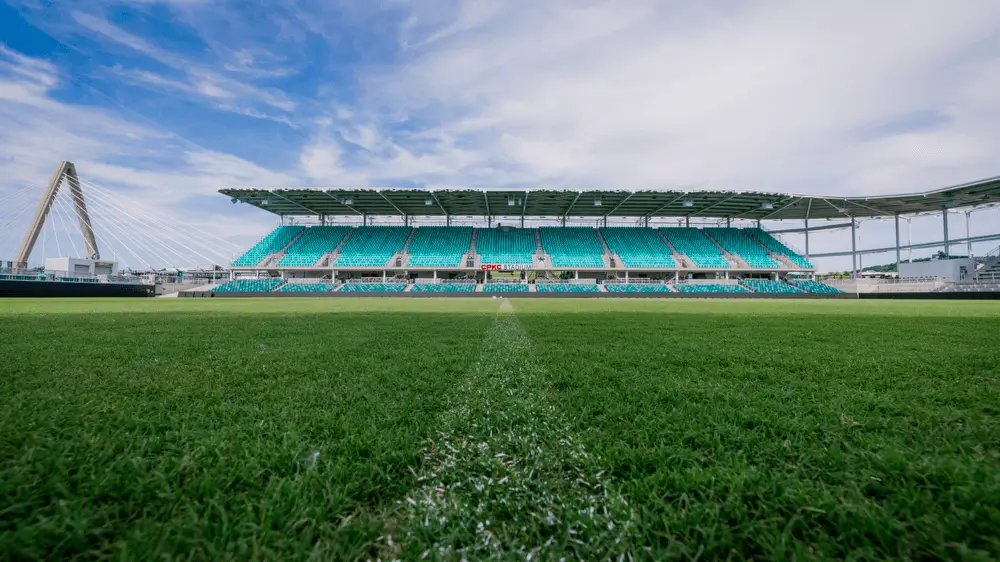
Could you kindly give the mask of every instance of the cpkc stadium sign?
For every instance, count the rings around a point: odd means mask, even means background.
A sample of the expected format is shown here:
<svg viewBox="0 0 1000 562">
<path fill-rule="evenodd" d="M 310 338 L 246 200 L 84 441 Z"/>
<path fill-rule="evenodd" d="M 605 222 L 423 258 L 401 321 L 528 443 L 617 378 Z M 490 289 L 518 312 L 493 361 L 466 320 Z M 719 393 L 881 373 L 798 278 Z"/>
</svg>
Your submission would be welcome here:
<svg viewBox="0 0 1000 562">
<path fill-rule="evenodd" d="M 531 270 L 533 266 L 526 264 L 481 264 L 480 269 L 484 271 L 522 271 Z"/>
</svg>

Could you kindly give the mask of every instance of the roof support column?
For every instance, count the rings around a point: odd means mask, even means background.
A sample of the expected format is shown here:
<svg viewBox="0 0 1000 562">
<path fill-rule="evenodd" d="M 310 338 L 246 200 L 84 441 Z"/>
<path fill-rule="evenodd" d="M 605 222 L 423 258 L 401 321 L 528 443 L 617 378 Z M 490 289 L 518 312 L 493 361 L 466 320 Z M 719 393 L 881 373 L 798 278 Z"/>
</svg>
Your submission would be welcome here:
<svg viewBox="0 0 1000 562">
<path fill-rule="evenodd" d="M 363 226 L 367 226 L 368 219 L 367 214 L 363 214 Z"/>
<path fill-rule="evenodd" d="M 446 215 L 446 226 L 451 226 L 451 217 L 450 215 Z"/>
<path fill-rule="evenodd" d="M 607 227 L 607 218 L 606 214 L 603 218 L 603 225 L 606 229 Z"/>
<path fill-rule="evenodd" d="M 566 217 L 565 215 L 561 217 L 562 228 L 566 226 Z"/>
<path fill-rule="evenodd" d="M 898 265 L 901 261 L 900 246 L 899 216 L 897 212 L 894 217 L 895 227 L 895 251 L 896 255 L 897 273 L 898 271 Z"/>
<path fill-rule="evenodd" d="M 731 219 L 732 218 L 728 217 L 726 219 L 726 228 L 731 228 Z"/>
<path fill-rule="evenodd" d="M 685 227 L 690 227 L 690 216 L 685 216 Z"/>
<path fill-rule="evenodd" d="M 857 279 L 857 252 L 856 243 L 857 239 L 856 234 L 856 224 L 855 220 L 853 216 L 850 216 L 851 221 L 852 251 L 852 268 L 851 279 Z"/>
<path fill-rule="evenodd" d="M 943 232 L 944 252 L 946 256 L 950 254 L 949 227 L 948 229 L 948 210 L 944 209 L 942 214 L 943 226 Z"/>
<path fill-rule="evenodd" d="M 761 227 L 761 221 L 759 218 L 756 222 L 756 226 L 759 230 Z"/>
<path fill-rule="evenodd" d="M 809 238 L 809 221 L 807 217 L 804 221 L 805 232 L 805 256 L 806 260 L 809 260 L 810 251 Z"/>
<path fill-rule="evenodd" d="M 967 251 L 968 257 L 972 258 L 972 244 L 971 237 L 972 239 L 971 230 L 971 211 L 965 211 L 966 219 L 966 229 L 967 247 Z"/>
<path fill-rule="evenodd" d="M 520 228 L 524 229 L 524 216 L 522 213 L 522 215 L 520 218 Z"/>
</svg>

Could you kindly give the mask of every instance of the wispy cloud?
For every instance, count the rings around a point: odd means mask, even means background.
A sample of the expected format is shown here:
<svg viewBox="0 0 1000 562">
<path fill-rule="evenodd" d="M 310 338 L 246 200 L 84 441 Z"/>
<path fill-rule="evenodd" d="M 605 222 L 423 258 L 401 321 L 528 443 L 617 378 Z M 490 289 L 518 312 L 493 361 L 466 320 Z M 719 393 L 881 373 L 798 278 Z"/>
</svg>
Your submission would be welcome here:
<svg viewBox="0 0 1000 562">
<path fill-rule="evenodd" d="M 432 0 L 365 3 L 299 0 L 262 10 L 238 3 L 93 0 L 66 12 L 27 10 L 35 25 L 78 52 L 70 61 L 9 46 L 0 51 L 0 117 L 11 125 L 0 130 L 0 147 L 9 156 L 0 169 L 12 181 L 36 179 L 61 159 L 78 159 L 99 181 L 159 198 L 177 207 L 228 185 L 382 185 L 390 183 L 425 185 L 750 189 L 830 194 L 887 193 L 928 189 L 997 174 L 995 158 L 1000 141 L 1000 3 L 978 0 L 948 5 L 928 0 L 822 4 L 780 0 L 716 4 L 647 0 L 625 2 Z"/>
</svg>

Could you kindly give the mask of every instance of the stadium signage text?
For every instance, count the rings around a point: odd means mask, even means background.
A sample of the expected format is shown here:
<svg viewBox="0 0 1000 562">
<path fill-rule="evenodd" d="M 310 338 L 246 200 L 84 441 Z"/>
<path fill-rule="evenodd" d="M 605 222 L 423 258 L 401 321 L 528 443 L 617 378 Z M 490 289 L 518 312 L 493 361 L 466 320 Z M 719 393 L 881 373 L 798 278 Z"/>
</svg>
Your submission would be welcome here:
<svg viewBox="0 0 1000 562">
<path fill-rule="evenodd" d="M 523 264 L 481 264 L 480 268 L 484 271 L 524 271 L 533 269 L 531 265 Z"/>
</svg>

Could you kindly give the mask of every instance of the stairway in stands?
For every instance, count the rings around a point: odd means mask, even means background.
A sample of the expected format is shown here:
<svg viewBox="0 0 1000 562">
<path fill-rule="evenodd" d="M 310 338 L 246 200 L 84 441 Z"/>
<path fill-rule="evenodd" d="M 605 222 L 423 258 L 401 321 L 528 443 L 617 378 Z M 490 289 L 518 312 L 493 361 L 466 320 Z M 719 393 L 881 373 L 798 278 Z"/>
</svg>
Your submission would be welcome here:
<svg viewBox="0 0 1000 562">
<path fill-rule="evenodd" d="M 266 267 L 276 266 L 281 259 L 285 256 L 287 249 L 308 231 L 308 228 L 302 228 L 302 230 L 295 235 L 291 240 L 277 251 L 270 254 L 259 263 L 259 267 L 265 268 Z"/>
<path fill-rule="evenodd" d="M 681 267 L 690 267 L 693 265 L 690 259 L 685 255 L 680 253 L 677 249 L 667 238 L 660 229 L 654 229 L 670 250 L 675 262 Z"/>
<path fill-rule="evenodd" d="M 703 235 L 716 246 L 717 246 L 725 259 L 740 268 L 750 268 L 749 264 L 738 255 L 731 253 L 708 233 L 704 230 L 701 230 Z"/>
<path fill-rule="evenodd" d="M 327 266 L 331 266 L 336 260 L 342 247 L 344 246 L 351 237 L 354 232 L 356 232 L 356 228 L 352 228 L 342 240 L 339 245 L 326 255 L 318 262 L 320 266 L 326 267 Z"/>
<path fill-rule="evenodd" d="M 613 267 L 611 263 L 614 259 L 616 265 L 620 264 L 620 259 L 616 259 L 609 248 L 599 228 L 595 229 L 595 230 L 603 249 L 603 255 L 604 265 L 607 269 Z"/>
<path fill-rule="evenodd" d="M 409 247 L 418 228 L 411 228 L 409 235 L 402 249 L 395 255 L 391 258 L 390 263 L 395 267 L 401 267 L 408 263 L 409 256 Z"/>
<path fill-rule="evenodd" d="M 1000 281 L 1000 245 L 982 257 L 976 259 L 982 263 L 976 267 L 975 279 L 978 282 L 995 282 Z"/>
</svg>

